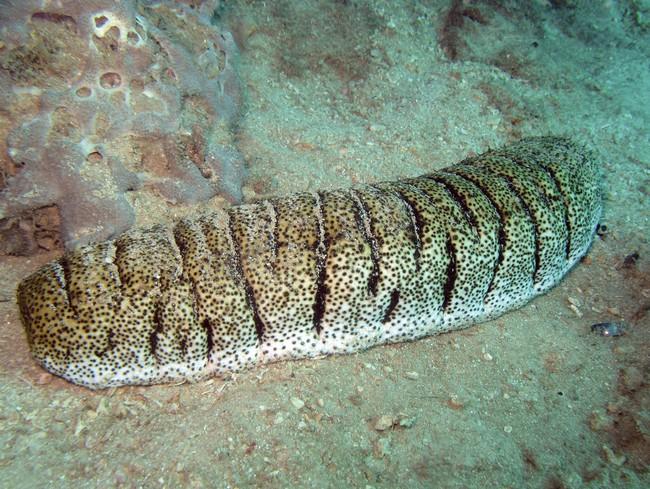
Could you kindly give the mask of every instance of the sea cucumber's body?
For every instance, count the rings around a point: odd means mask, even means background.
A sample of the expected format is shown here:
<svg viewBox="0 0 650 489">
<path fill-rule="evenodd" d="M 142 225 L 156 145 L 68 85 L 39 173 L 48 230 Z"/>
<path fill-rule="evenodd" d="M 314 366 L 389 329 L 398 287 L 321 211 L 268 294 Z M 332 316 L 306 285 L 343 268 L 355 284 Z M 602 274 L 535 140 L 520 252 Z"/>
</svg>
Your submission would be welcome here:
<svg viewBox="0 0 650 489">
<path fill-rule="evenodd" d="M 19 285 L 18 300 L 33 355 L 46 369 L 71 381 L 91 388 L 203 378 L 273 361 L 359 351 L 375 345 L 410 340 L 455 329 L 493 317 L 522 304 L 556 284 L 589 248 L 601 211 L 598 169 L 590 152 L 566 139 L 548 137 L 527 139 L 418 178 L 337 191 L 299 194 L 232 208 L 180 222 L 172 228 L 135 229 L 111 241 L 82 247 L 37 271 Z"/>
</svg>

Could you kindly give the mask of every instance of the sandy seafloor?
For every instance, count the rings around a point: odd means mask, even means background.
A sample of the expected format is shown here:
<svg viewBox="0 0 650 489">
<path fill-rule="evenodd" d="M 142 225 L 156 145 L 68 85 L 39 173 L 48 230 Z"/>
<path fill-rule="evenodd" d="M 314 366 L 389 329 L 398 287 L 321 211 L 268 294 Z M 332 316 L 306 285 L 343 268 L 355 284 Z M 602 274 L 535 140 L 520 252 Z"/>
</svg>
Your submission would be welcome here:
<svg viewBox="0 0 650 489">
<path fill-rule="evenodd" d="M 650 488 L 650 397 L 648 393 L 650 318 L 650 33 L 613 2 L 469 2 L 461 21 L 447 18 L 450 2 L 328 1 L 281 2 L 227 2 L 220 20 L 232 29 L 241 48 L 240 72 L 247 94 L 237 141 L 251 168 L 244 191 L 247 199 L 417 175 L 526 135 L 568 134 L 598 149 L 603 165 L 606 233 L 596 238 L 588 257 L 554 290 L 513 313 L 463 331 L 406 344 L 380 347 L 354 355 L 278 364 L 196 384 L 132 387 L 92 392 L 46 374 L 31 360 L 13 296 L 17 281 L 55 255 L 2 258 L 0 280 L 0 487 L 67 487 L 364 488 Z M 590 325 L 607 321 L 625 321 L 628 334 L 615 339 L 590 333 Z M 140 224 L 149 224 L 146 209 L 138 209 Z"/>
</svg>

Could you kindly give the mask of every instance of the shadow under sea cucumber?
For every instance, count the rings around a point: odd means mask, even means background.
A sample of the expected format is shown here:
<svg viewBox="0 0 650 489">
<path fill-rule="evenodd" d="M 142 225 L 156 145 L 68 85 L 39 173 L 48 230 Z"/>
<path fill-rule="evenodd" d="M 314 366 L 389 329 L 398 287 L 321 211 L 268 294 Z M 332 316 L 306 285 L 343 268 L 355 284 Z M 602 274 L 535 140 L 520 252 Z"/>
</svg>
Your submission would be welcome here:
<svg viewBox="0 0 650 489">
<path fill-rule="evenodd" d="M 380 344 L 411 340 L 464 327 L 520 306 L 555 285 L 589 249 L 601 212 L 600 174 L 594 155 L 581 145 L 561 137 L 535 137 L 479 155 L 421 177 L 327 192 L 305 193 L 253 203 L 181 220 L 174 226 L 131 230 L 113 240 L 84 246 L 43 267 L 18 285 L 18 302 L 33 356 L 45 369 L 72 382 L 91 388 L 199 379 L 274 361 L 359 351 Z"/>
</svg>

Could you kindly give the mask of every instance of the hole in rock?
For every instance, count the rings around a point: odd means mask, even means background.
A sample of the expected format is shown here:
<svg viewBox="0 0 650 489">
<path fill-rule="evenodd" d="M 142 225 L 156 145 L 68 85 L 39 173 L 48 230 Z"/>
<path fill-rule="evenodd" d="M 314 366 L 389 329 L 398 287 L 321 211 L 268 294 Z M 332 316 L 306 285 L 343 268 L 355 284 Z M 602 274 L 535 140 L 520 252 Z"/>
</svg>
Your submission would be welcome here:
<svg viewBox="0 0 650 489">
<path fill-rule="evenodd" d="M 102 15 L 101 16 L 95 17 L 94 21 L 97 28 L 101 28 L 102 27 L 107 23 L 109 19 L 106 16 Z"/>
<path fill-rule="evenodd" d="M 100 78 L 100 84 L 103 88 L 108 89 L 118 88 L 121 84 L 121 78 L 119 74 L 114 72 L 108 72 L 103 74 Z"/>
<path fill-rule="evenodd" d="M 86 158 L 87 161 L 91 163 L 96 163 L 100 162 L 103 158 L 103 156 L 99 151 L 96 151 L 89 153 Z"/>
<path fill-rule="evenodd" d="M 133 45 L 137 45 L 140 40 L 140 37 L 138 33 L 134 31 L 130 31 L 127 35 L 128 42 Z"/>
</svg>

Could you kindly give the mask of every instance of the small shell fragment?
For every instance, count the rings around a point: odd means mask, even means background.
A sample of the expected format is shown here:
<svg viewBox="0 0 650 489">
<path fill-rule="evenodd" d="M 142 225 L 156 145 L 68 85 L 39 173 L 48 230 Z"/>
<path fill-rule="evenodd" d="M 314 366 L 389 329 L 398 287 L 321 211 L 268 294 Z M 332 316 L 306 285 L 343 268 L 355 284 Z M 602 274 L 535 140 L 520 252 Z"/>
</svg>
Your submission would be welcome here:
<svg viewBox="0 0 650 489">
<path fill-rule="evenodd" d="M 394 417 L 387 415 L 381 415 L 376 421 L 374 425 L 374 429 L 378 431 L 384 431 L 392 427 L 395 422 Z"/>
<path fill-rule="evenodd" d="M 608 337 L 612 337 L 623 336 L 625 333 L 625 327 L 623 323 L 617 322 L 605 322 L 591 325 L 591 331 L 601 336 Z"/>
<path fill-rule="evenodd" d="M 295 409 L 299 410 L 303 408 L 305 404 L 304 401 L 296 397 L 292 397 L 290 400 Z"/>
</svg>

